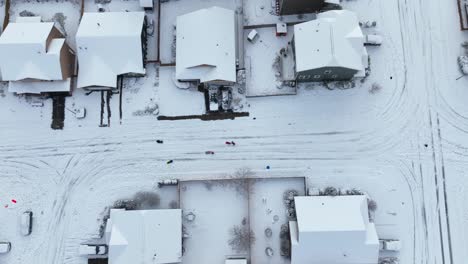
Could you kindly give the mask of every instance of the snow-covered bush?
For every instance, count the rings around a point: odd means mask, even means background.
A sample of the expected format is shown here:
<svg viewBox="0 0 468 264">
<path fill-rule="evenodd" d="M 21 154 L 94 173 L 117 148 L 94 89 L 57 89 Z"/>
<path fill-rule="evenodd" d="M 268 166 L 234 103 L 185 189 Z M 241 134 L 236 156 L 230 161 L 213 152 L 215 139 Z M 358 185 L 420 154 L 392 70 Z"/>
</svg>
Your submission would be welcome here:
<svg viewBox="0 0 468 264">
<path fill-rule="evenodd" d="M 322 195 L 329 196 L 335 196 L 339 195 L 339 192 L 337 188 L 330 186 L 328 187 L 326 187 L 323 191 Z"/>
<path fill-rule="evenodd" d="M 468 57 L 467 55 L 463 55 L 458 57 L 458 63 L 461 71 L 464 75 L 468 75 Z"/>
</svg>

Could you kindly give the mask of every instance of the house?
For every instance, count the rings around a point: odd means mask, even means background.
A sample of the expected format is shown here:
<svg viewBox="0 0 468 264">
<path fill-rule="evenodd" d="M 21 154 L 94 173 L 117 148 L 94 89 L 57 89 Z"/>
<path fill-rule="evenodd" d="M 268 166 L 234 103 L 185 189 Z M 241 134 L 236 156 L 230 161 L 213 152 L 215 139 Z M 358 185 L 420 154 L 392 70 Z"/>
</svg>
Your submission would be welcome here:
<svg viewBox="0 0 468 264">
<path fill-rule="evenodd" d="M 123 209 L 111 209 L 110 216 L 107 222 L 105 236 L 108 247 L 108 264 L 115 264 L 144 263 L 153 264 L 180 263 L 182 256 L 182 213 L 180 209 L 143 210 L 137 210 L 127 211 Z"/>
<path fill-rule="evenodd" d="M 79 68 L 77 84 L 78 88 L 94 89 L 97 90 L 117 88 L 117 80 L 118 76 L 131 74 L 136 75 L 145 75 L 145 69 L 146 40 L 145 19 L 145 12 L 97 12 L 95 13 L 84 13 L 76 35 L 76 39 Z"/>
<path fill-rule="evenodd" d="M 355 77 L 364 77 L 366 69 L 368 66 L 368 55 L 364 43 L 364 36 L 358 22 L 356 14 L 350 11 L 339 10 L 337 11 L 330 11 L 318 14 L 317 19 L 303 23 L 298 24 L 294 26 L 294 38 L 292 43 L 295 60 L 296 81 L 300 82 L 340 80 L 349 80 Z"/>
<path fill-rule="evenodd" d="M 176 78 L 180 81 L 193 81 L 201 83 L 210 84 L 228 85 L 236 82 L 236 20 L 234 11 L 218 7 L 210 7 L 212 8 L 203 9 L 177 17 L 176 28 L 177 32 L 176 43 Z"/>
<path fill-rule="evenodd" d="M 69 47 L 63 34 L 55 27 L 53 22 L 41 22 L 41 17 L 19 17 L 16 22 L 9 23 L 0 37 L 0 68 L 2 80 L 9 82 L 9 91 L 20 94 L 26 93 L 33 94 L 37 94 L 55 92 L 64 92 L 69 93 L 71 90 L 71 78 L 75 72 L 75 55 L 73 50 Z"/>
<path fill-rule="evenodd" d="M 354 196 L 299 196 L 294 198 L 297 220 L 289 223 L 290 228 L 291 250 L 291 264 L 334 264 L 338 263 L 343 264 L 375 264 L 378 262 L 379 250 L 379 242 L 374 224 L 369 222 L 367 198 L 363 195 L 358 195 Z"/>
<path fill-rule="evenodd" d="M 280 16 L 281 15 L 287 15 L 307 13 L 311 13 L 320 11 L 325 5 L 325 1 L 323 0 L 277 0 L 279 5 Z"/>
</svg>

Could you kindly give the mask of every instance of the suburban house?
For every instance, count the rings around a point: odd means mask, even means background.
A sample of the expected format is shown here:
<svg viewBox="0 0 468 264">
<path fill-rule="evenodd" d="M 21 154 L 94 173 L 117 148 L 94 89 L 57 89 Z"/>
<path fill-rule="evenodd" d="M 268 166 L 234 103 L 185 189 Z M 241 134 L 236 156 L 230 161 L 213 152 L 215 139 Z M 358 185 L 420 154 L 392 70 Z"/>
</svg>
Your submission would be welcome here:
<svg viewBox="0 0 468 264">
<path fill-rule="evenodd" d="M 84 13 L 76 35 L 77 52 L 79 67 L 77 87 L 95 90 L 110 89 L 117 88 L 117 80 L 119 76 L 131 74 L 134 75 L 145 75 L 146 45 L 145 12 L 105 12 L 97 13 Z"/>
<path fill-rule="evenodd" d="M 342 10 L 336 10 L 318 14 L 317 19 L 303 23 L 298 24 L 294 26 L 294 36 L 292 46 L 294 54 L 296 78 L 297 82 L 326 81 L 349 80 L 355 77 L 364 77 L 368 66 L 368 56 L 367 51 L 364 45 L 364 36 L 360 27 L 356 14 L 350 11 Z"/>
<path fill-rule="evenodd" d="M 325 6 L 325 1 L 323 0 L 277 0 L 279 5 L 279 10 L 281 15 L 288 15 L 306 13 L 311 13 L 319 11 Z"/>
<path fill-rule="evenodd" d="M 203 9 L 177 17 L 176 28 L 177 32 L 176 43 L 176 79 L 180 81 L 190 81 L 208 84 L 229 85 L 236 82 L 236 20 L 234 11 L 218 7 L 210 7 L 212 8 Z"/>
<path fill-rule="evenodd" d="M 63 34 L 55 27 L 53 22 L 41 22 L 41 17 L 19 17 L 16 22 L 10 22 L 0 37 L 0 68 L 2 80 L 9 82 L 9 91 L 20 94 L 26 93 L 31 94 L 36 94 L 56 92 L 63 92 L 67 93 L 71 92 L 71 78 L 75 72 L 75 52 L 69 47 Z"/>
<path fill-rule="evenodd" d="M 378 262 L 379 250 L 379 242 L 374 223 L 369 222 L 367 197 L 363 195 L 356 195 L 354 196 L 299 196 L 294 198 L 296 210 L 297 221 L 290 221 L 291 257 L 291 264 L 334 264 L 338 263 L 343 264 L 375 264 Z"/>
<path fill-rule="evenodd" d="M 182 213 L 180 209 L 142 210 L 137 210 L 127 211 L 123 209 L 111 209 L 110 213 L 110 217 L 107 222 L 105 234 L 106 241 L 108 245 L 108 264 L 148 263 L 157 264 L 177 263 L 181 263 L 182 253 Z"/>
</svg>

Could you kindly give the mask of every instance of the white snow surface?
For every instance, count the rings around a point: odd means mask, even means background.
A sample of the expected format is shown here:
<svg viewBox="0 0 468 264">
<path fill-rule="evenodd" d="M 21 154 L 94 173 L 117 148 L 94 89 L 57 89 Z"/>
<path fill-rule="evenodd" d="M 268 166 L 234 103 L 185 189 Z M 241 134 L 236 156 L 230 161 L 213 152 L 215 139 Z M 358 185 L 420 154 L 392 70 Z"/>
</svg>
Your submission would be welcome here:
<svg viewBox="0 0 468 264">
<path fill-rule="evenodd" d="M 344 7 L 358 12 L 360 20 L 377 20 L 377 28 L 364 30 L 384 35 L 384 46 L 369 48 L 372 72 L 370 77 L 353 88 L 329 90 L 319 85 L 299 87 L 297 95 L 285 97 L 248 98 L 250 117 L 208 122 L 196 120 L 159 122 L 150 117 L 132 115 L 128 108 L 144 107 L 151 97 L 159 100 L 154 88 L 162 87 L 156 71 L 140 81 L 142 94 L 124 91 L 123 109 L 127 109 L 120 125 L 118 115 L 113 113 L 111 127 L 98 128 L 100 97 L 95 93 L 88 95 L 81 91 L 66 99 L 67 108 L 86 105 L 88 116 L 83 120 L 77 120 L 69 110 L 65 114 L 65 127 L 62 131 L 50 130 L 52 100 L 43 97 L 17 96 L 8 93 L 4 82 L 0 86 L 0 240 L 12 241 L 12 252 L 0 256 L 0 262 L 10 264 L 36 263 L 41 264 L 86 263 L 86 259 L 78 255 L 79 243 L 98 240 L 98 227 L 102 220 L 104 208 L 117 200 L 143 190 L 152 190 L 156 180 L 167 178 L 230 178 L 239 167 L 250 167 L 258 177 L 279 177 L 290 175 L 306 177 L 308 187 L 337 186 L 364 190 L 379 205 L 374 219 L 379 237 L 401 239 L 403 247 L 398 256 L 402 263 L 464 263 L 468 257 L 467 247 L 468 235 L 468 182 L 466 176 L 468 169 L 468 79 L 462 77 L 456 59 L 461 55 L 460 45 L 468 36 L 459 30 L 456 1 L 361 0 L 343 2 Z M 11 22 L 23 10 L 27 9 L 50 19 L 57 11 L 66 14 L 67 39 L 74 37 L 78 23 L 79 11 L 76 1 L 19 1 L 12 1 Z M 178 14 L 229 1 L 192 1 L 180 0 L 162 4 L 162 41 L 165 57 L 170 56 L 171 28 Z M 24 210 L 34 210 L 33 231 L 28 238 L 19 234 L 19 217 Z M 251 21 L 264 22 L 253 15 L 258 5 L 259 1 L 246 1 L 245 15 Z M 113 96 L 110 108 L 117 113 L 118 101 Z M 224 145 L 228 139 L 237 143 L 235 147 Z M 157 144 L 154 139 L 164 139 L 164 144 Z M 206 150 L 214 151 L 215 155 L 205 155 Z M 37 101 L 44 103 L 43 107 L 35 107 Z M 377 83 L 382 89 L 370 89 Z M 165 164 L 170 158 L 175 162 Z M 220 247 L 226 247 L 224 239 Z"/>
</svg>

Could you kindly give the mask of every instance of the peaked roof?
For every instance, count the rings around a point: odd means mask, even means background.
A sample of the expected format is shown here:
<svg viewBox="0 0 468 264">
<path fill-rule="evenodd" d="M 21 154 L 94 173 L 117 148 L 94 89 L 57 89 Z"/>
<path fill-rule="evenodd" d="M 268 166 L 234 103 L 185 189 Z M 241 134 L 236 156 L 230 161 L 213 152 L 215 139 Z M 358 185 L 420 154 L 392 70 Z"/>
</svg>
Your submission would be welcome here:
<svg viewBox="0 0 468 264">
<path fill-rule="evenodd" d="M 379 242 L 374 223 L 369 222 L 369 218 L 367 204 L 367 197 L 363 195 L 357 195 L 355 196 L 311 196 L 295 197 L 295 202 L 297 221 L 290 221 L 290 233 L 292 249 L 292 264 L 332 264 L 340 263 L 345 264 L 368 263 L 366 264 L 377 263 L 379 252 Z"/>
<path fill-rule="evenodd" d="M 307 196 L 295 197 L 295 203 L 297 218 L 299 232 L 320 232 L 365 231 L 367 227 L 368 219 L 367 198 L 362 195 L 357 195 L 353 196 Z"/>
<path fill-rule="evenodd" d="M 117 83 L 117 76 L 122 74 L 133 73 L 144 74 L 143 55 L 141 37 L 145 16 L 145 12 L 109 12 L 99 13 L 84 13 L 76 36 L 78 60 L 79 64 L 78 84 L 78 88 L 90 86 L 116 87 Z"/>
<path fill-rule="evenodd" d="M 111 210 L 110 218 L 107 224 L 112 226 L 110 228 L 106 227 L 106 234 L 109 245 L 109 264 L 147 263 L 155 264 L 178 263 L 181 261 L 182 251 L 182 214 L 180 209 L 167 209 L 163 210 L 137 210 L 133 211 L 117 210 Z"/>
<path fill-rule="evenodd" d="M 48 44 L 48 39 L 54 28 L 54 22 L 40 22 L 40 18 L 23 21 L 25 22 L 10 22 L 0 37 L 0 67 L 3 81 L 17 81 L 25 79 L 52 80 L 63 80 L 61 64 L 60 58 L 61 50 L 65 43 L 65 38 L 53 38 Z"/>
<path fill-rule="evenodd" d="M 234 11 L 218 7 L 210 7 L 212 8 L 203 9 L 177 17 L 176 61 L 176 78 L 180 80 L 200 80 L 200 82 L 206 82 L 219 80 L 231 82 L 236 82 L 236 42 L 235 15 Z"/>
<path fill-rule="evenodd" d="M 364 46 L 364 36 L 358 22 L 358 19 L 355 13 L 345 10 L 335 10 L 318 14 L 317 19 L 303 23 L 298 24 L 294 26 L 294 31 L 296 59 L 296 70 L 297 72 L 326 67 L 341 67 L 351 69 L 358 71 L 363 71 L 365 67 L 365 61 L 367 58 L 367 52 Z"/>
</svg>

